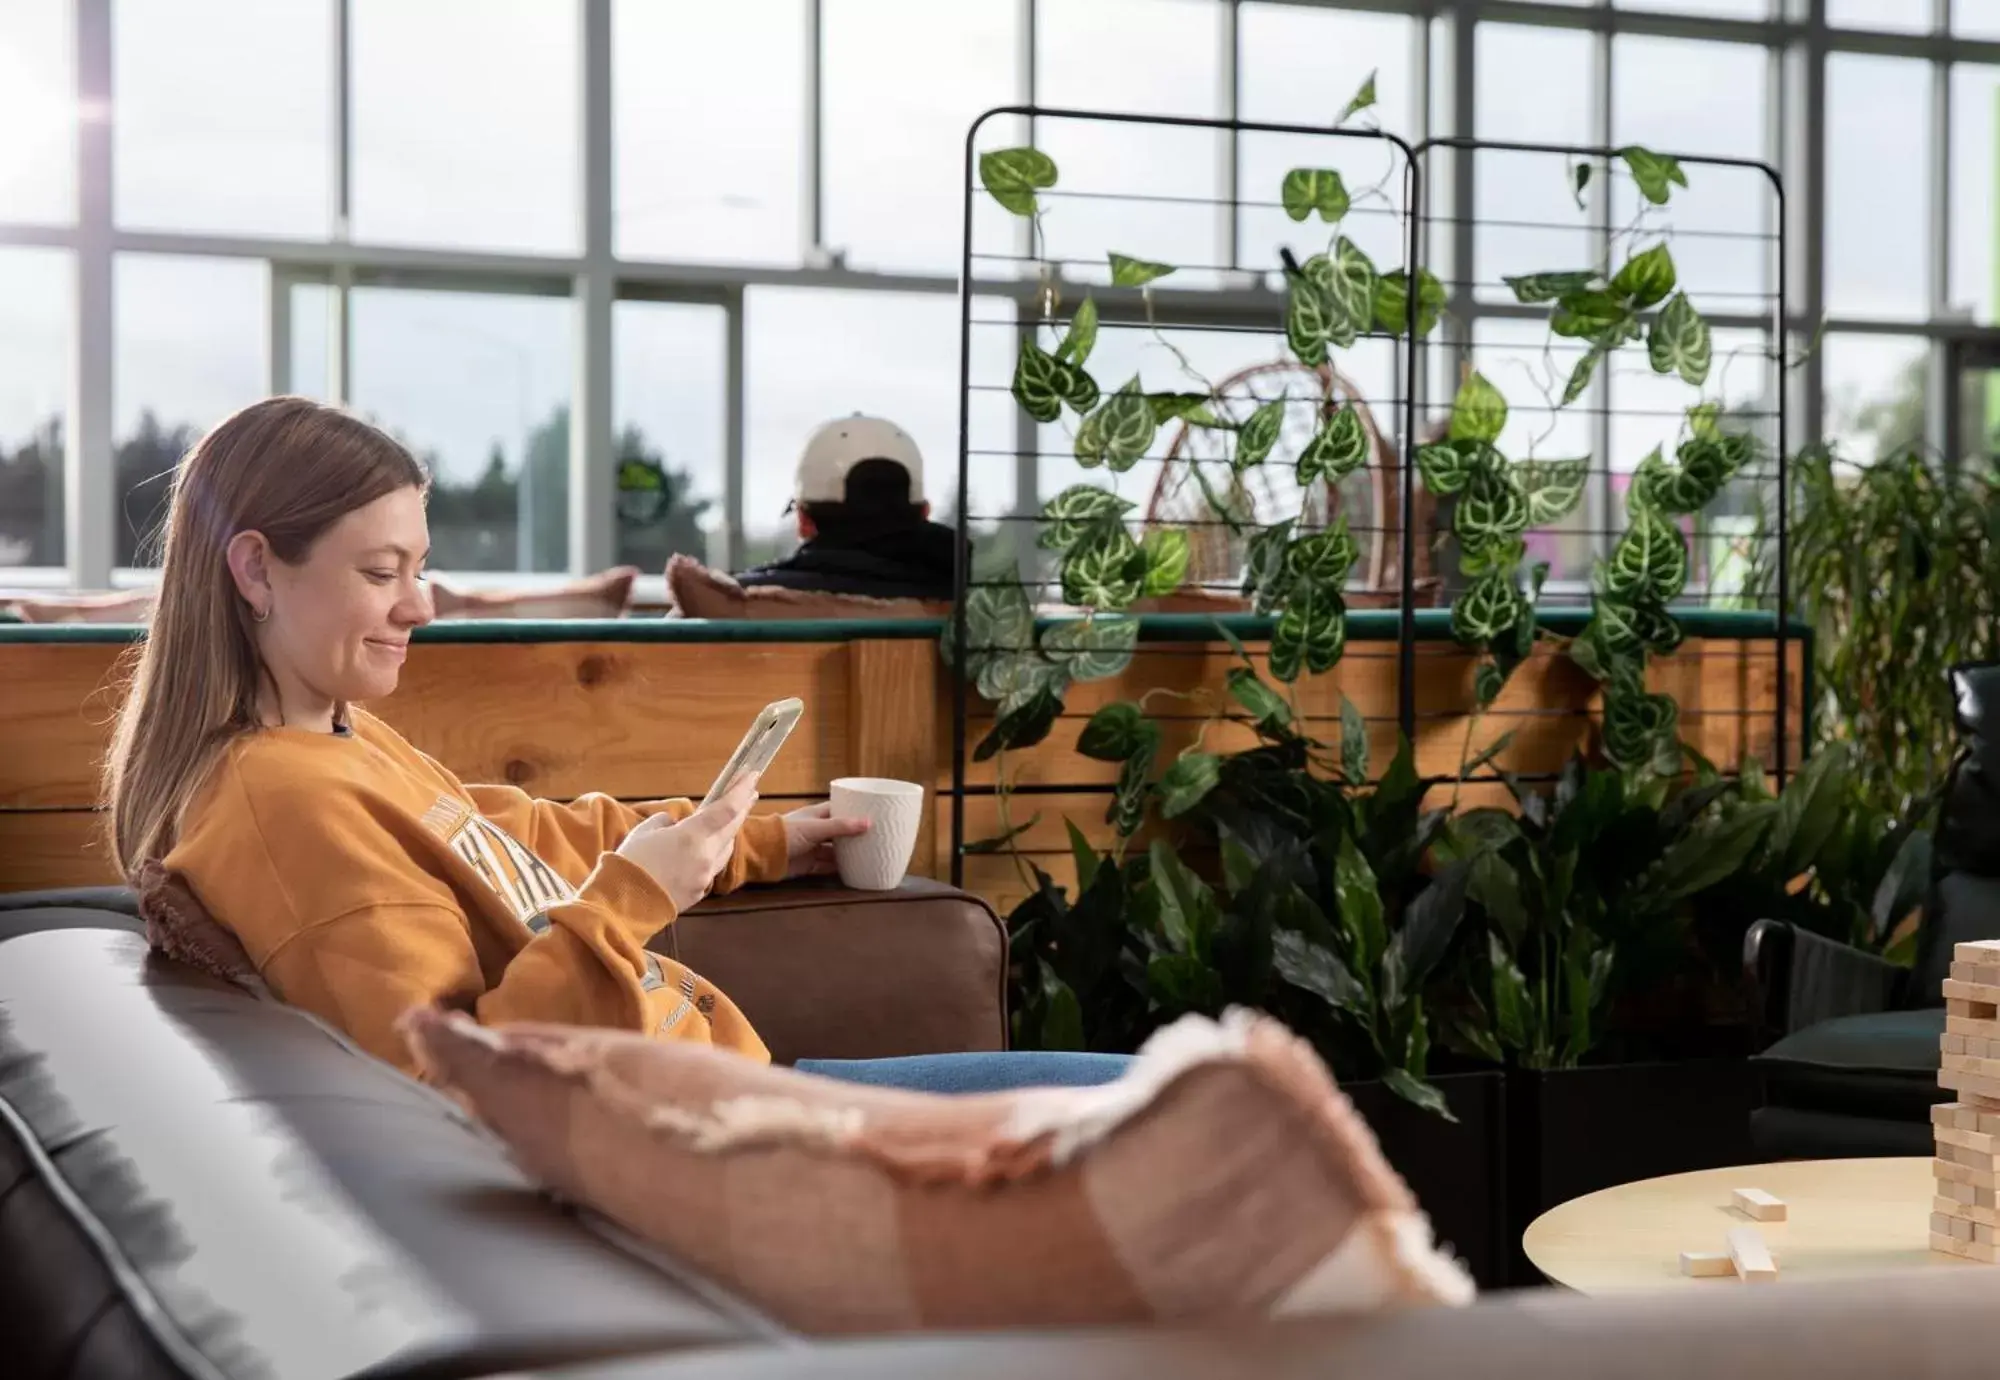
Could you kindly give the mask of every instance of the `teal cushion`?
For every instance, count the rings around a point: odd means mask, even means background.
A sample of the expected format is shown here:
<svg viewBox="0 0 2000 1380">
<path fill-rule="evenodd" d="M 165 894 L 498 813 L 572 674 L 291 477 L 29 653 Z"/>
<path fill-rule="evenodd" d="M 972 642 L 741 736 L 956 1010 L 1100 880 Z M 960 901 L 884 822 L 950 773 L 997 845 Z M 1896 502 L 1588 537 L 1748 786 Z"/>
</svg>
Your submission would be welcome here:
<svg viewBox="0 0 2000 1380">
<path fill-rule="evenodd" d="M 1847 1016 L 1818 1023 L 1778 1040 L 1754 1061 L 1765 1078 L 1770 1103 L 1841 1113 L 1905 1119 L 1927 1119 L 1929 1106 L 1952 1097 L 1937 1084 L 1945 1011 L 1932 1008 Z"/>
</svg>

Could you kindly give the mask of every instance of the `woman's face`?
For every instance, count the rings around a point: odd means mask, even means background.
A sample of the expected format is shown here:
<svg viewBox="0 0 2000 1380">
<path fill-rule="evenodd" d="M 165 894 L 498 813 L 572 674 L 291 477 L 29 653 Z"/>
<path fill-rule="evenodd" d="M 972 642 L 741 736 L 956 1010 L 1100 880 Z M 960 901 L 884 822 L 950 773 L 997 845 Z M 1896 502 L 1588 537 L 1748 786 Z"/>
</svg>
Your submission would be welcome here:
<svg viewBox="0 0 2000 1380">
<path fill-rule="evenodd" d="M 286 699 L 307 698 L 314 702 L 369 701 L 386 697 L 396 688 L 412 631 L 435 616 L 423 569 L 430 547 L 423 495 L 418 488 L 406 486 L 345 515 L 321 536 L 299 565 L 269 562 L 270 618 L 258 627 L 263 654 Z"/>
</svg>

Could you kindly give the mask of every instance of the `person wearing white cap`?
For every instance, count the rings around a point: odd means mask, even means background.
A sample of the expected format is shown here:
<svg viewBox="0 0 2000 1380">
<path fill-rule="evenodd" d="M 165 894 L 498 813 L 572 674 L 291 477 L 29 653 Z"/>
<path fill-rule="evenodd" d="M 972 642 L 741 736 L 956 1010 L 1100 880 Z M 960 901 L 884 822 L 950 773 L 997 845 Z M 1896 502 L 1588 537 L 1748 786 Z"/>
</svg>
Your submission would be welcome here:
<svg viewBox="0 0 2000 1380">
<path fill-rule="evenodd" d="M 737 574 L 743 586 L 774 586 L 818 592 L 932 600 L 953 598 L 955 534 L 951 528 L 929 521 L 930 506 L 924 495 L 922 455 L 912 437 L 887 420 L 857 414 L 825 423 L 807 440 L 797 465 L 792 504 L 801 546 L 785 560 Z"/>
</svg>

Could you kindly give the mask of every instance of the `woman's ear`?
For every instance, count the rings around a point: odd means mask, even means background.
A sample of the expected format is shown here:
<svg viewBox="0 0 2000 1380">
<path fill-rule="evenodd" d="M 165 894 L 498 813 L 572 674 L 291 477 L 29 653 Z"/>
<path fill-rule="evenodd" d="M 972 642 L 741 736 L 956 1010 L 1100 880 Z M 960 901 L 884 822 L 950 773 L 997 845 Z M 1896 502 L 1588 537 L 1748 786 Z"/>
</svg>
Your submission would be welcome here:
<svg viewBox="0 0 2000 1380">
<path fill-rule="evenodd" d="M 259 619 L 269 615 L 273 595 L 270 578 L 271 553 L 267 540 L 260 532 L 245 530 L 232 537 L 226 548 L 226 559 L 238 592 Z"/>
</svg>

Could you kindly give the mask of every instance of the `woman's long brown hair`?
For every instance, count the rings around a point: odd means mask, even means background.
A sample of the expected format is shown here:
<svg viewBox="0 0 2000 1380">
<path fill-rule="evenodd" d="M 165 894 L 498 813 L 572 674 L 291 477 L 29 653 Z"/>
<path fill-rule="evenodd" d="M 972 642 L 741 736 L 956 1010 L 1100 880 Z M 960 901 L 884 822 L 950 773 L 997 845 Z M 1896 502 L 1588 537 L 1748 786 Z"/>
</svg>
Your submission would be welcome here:
<svg viewBox="0 0 2000 1380">
<path fill-rule="evenodd" d="M 427 485 L 424 469 L 405 447 L 382 431 L 340 410 L 299 397 L 277 397 L 248 406 L 214 427 L 182 458 L 173 479 L 156 607 L 117 719 L 103 780 L 114 861 L 129 882 L 149 860 L 162 859 L 175 843 L 184 814 L 222 753 L 235 738 L 259 726 L 259 684 L 267 674 L 259 654 L 251 609 L 238 592 L 227 563 L 226 546 L 241 531 L 261 532 L 278 560 L 297 565 L 320 536 L 344 515 L 403 487 Z"/>
</svg>

